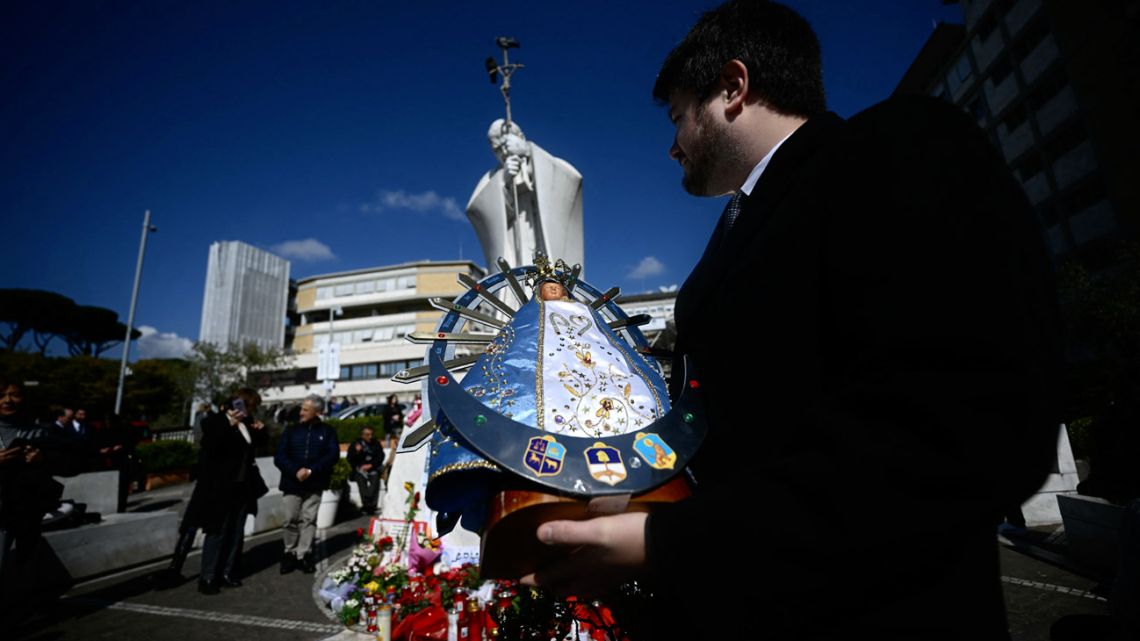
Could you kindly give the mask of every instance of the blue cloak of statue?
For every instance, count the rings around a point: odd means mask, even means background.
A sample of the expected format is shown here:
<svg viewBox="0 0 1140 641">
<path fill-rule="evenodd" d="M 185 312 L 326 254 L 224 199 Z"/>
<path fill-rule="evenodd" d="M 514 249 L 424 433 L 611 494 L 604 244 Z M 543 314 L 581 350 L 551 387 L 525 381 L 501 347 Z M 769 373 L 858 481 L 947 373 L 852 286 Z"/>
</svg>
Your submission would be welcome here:
<svg viewBox="0 0 1140 641">
<path fill-rule="evenodd" d="M 534 428 L 537 435 L 592 439 L 620 435 L 646 428 L 670 410 L 666 386 L 658 370 L 633 349 L 590 306 L 573 300 L 543 301 L 536 298 L 524 304 L 487 347 L 460 386 L 492 412 Z M 447 407 L 440 407 L 436 416 L 437 430 L 432 437 L 426 503 L 441 514 L 441 533 L 446 532 L 461 515 L 464 528 L 477 532 L 483 528 L 488 501 L 498 490 L 526 487 L 526 479 L 505 471 L 473 450 L 450 422 L 468 417 L 447 417 Z M 550 450 L 531 454 L 534 474 L 555 473 L 561 464 L 555 438 L 531 440 L 540 448 L 548 442 Z"/>
</svg>

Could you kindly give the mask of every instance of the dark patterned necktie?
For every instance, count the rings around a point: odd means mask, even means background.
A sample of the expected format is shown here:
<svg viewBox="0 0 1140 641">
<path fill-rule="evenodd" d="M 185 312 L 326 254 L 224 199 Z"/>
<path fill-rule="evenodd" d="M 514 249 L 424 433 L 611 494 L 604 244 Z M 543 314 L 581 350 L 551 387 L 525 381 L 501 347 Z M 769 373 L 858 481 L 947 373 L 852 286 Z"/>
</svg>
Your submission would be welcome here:
<svg viewBox="0 0 1140 641">
<path fill-rule="evenodd" d="M 736 191 L 729 201 L 726 205 L 722 215 L 724 222 L 722 233 L 722 244 L 723 244 L 736 220 L 740 213 L 742 202 L 744 195 L 743 191 Z"/>
</svg>

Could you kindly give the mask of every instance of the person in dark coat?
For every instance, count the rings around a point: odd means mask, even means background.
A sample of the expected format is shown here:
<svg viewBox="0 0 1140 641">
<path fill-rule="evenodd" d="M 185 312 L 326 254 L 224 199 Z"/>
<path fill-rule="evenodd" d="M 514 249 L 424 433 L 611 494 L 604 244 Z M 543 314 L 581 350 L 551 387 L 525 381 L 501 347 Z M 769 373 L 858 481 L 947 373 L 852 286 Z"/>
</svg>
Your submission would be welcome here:
<svg viewBox="0 0 1140 641">
<path fill-rule="evenodd" d="M 994 524 L 1008 506 L 1018 504 L 1039 488 L 1054 461 L 1059 422 L 1055 404 L 1062 350 L 1051 269 L 1030 204 L 1000 157 L 967 114 L 929 97 L 893 97 L 846 120 L 825 109 L 819 44 L 805 19 L 774 1 L 733 0 L 706 14 L 666 59 L 654 90 L 676 128 L 670 156 L 681 164 L 685 191 L 702 196 L 733 195 L 699 262 L 678 294 L 672 394 L 683 385 L 700 386 L 710 432 L 690 468 L 696 481 L 693 496 L 650 512 L 543 524 L 537 538 L 567 550 L 564 558 L 524 580 L 559 591 L 600 593 L 631 577 L 643 578 L 655 594 L 652 638 L 732 638 L 745 628 L 772 639 L 1006 639 L 1005 617 Z M 684 355 L 692 364 L 691 381 L 677 364 Z M 707 613 L 699 617 L 676 617 L 678 611 Z"/>
<path fill-rule="evenodd" d="M 202 421 L 202 440 L 199 453 L 198 478 L 179 528 L 180 535 L 171 564 L 160 577 L 164 583 L 177 583 L 181 576 L 181 567 L 192 545 L 198 528 L 206 533 L 202 556 L 202 567 L 199 579 L 199 591 L 205 594 L 218 594 L 220 586 L 237 587 L 241 585 L 240 562 L 244 539 L 244 526 L 247 514 L 256 514 L 257 499 L 267 491 L 254 460 L 255 449 L 266 442 L 268 436 L 263 423 L 254 417 L 260 403 L 260 396 L 253 389 L 241 388 L 233 395 L 224 411 L 209 416 Z"/>
<path fill-rule="evenodd" d="M 350 445 L 347 454 L 348 463 L 354 468 L 353 477 L 358 483 L 361 494 L 363 512 L 370 515 L 375 513 L 377 506 L 380 481 L 380 472 L 384 459 L 383 447 L 378 440 L 373 437 L 373 428 L 366 426 L 361 429 L 361 436 Z"/>
<path fill-rule="evenodd" d="M 333 467 L 341 456 L 335 430 L 320 420 L 324 407 L 323 399 L 315 394 L 306 397 L 301 406 L 299 423 L 288 426 L 282 434 L 275 457 L 275 464 L 281 471 L 280 488 L 284 495 L 285 522 L 283 529 L 285 547 L 280 567 L 282 575 L 291 572 L 299 566 L 308 574 L 315 572 L 315 562 L 310 552 L 316 529 L 316 518 L 322 492 L 328 487 Z"/>
<path fill-rule="evenodd" d="M 23 385 L 17 382 L 0 380 L 0 629 L 4 629 L 49 595 L 28 592 L 29 579 L 43 570 L 34 565 L 34 550 L 41 542 L 41 526 L 44 515 L 58 506 L 63 487 L 52 475 L 75 475 L 85 463 L 84 452 L 72 438 L 51 428 L 37 426 L 25 411 L 25 393 Z"/>
</svg>

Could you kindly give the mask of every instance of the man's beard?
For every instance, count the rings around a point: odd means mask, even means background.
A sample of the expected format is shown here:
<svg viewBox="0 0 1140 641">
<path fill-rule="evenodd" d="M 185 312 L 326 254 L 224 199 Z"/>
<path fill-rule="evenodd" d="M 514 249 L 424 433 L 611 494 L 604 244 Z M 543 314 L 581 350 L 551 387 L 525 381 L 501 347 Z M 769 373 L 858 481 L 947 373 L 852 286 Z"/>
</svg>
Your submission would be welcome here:
<svg viewBox="0 0 1140 641">
<path fill-rule="evenodd" d="M 724 194 L 726 190 L 714 188 L 713 184 L 722 177 L 728 167 L 732 166 L 736 158 L 741 155 L 739 143 L 729 135 L 727 128 L 719 126 L 708 116 L 704 108 L 697 111 L 697 134 L 694 138 L 698 141 L 686 154 L 686 169 L 682 178 L 682 186 L 689 194 L 697 196 L 719 196 Z"/>
</svg>

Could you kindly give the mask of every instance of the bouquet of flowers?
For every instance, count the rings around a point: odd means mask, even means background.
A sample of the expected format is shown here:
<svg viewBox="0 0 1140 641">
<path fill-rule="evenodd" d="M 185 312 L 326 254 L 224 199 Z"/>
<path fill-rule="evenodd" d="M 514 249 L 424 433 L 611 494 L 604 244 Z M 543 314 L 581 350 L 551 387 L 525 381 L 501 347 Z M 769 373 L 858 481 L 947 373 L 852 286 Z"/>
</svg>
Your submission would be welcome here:
<svg viewBox="0 0 1140 641">
<path fill-rule="evenodd" d="M 414 639 L 446 639 L 449 615 L 465 617 L 465 626 L 488 631 L 488 635 L 504 639 L 580 639 L 583 635 L 593 641 L 623 641 L 627 638 L 606 606 L 575 599 L 558 600 L 539 590 L 521 587 L 513 581 L 481 581 L 477 564 L 436 570 L 442 546 L 422 529 L 413 526 L 420 498 L 411 483 L 405 483 L 408 495 L 404 526 L 374 535 L 358 529 L 359 541 L 342 567 L 330 572 L 320 592 L 346 626 L 358 626 L 370 603 L 375 608 L 386 603 L 391 609 L 391 639 L 404 641 Z"/>
</svg>

